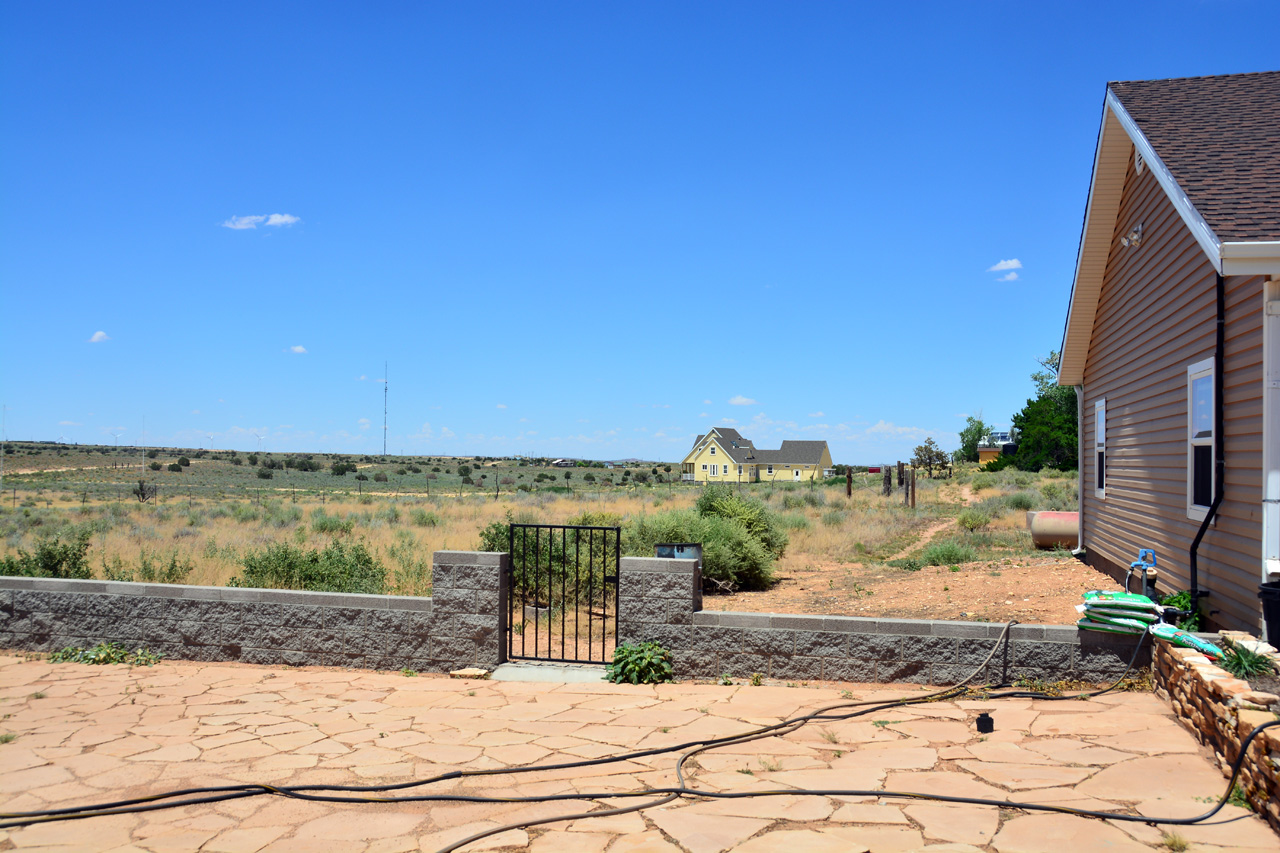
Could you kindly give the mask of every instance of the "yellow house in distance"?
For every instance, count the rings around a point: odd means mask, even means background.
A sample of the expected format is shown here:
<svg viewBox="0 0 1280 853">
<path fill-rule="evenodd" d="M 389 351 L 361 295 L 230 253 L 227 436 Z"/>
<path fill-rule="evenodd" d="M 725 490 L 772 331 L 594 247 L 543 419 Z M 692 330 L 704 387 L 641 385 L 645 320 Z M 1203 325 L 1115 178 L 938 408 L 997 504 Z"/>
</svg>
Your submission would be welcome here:
<svg viewBox="0 0 1280 853">
<path fill-rule="evenodd" d="M 779 450 L 757 450 L 751 441 L 742 437 L 735 429 L 720 427 L 696 438 L 692 449 L 682 462 L 682 481 L 731 483 L 746 482 L 792 482 L 811 481 L 830 474 L 832 459 L 826 441 L 783 441 Z"/>
</svg>

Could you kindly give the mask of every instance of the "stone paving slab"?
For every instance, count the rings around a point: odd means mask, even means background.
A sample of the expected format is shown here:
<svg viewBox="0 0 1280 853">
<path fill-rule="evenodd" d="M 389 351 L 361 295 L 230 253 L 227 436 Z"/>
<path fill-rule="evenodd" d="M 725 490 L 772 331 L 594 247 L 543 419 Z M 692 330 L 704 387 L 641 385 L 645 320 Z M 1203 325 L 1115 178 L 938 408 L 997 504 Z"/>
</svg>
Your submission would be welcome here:
<svg viewBox="0 0 1280 853">
<path fill-rule="evenodd" d="M 493 771 L 492 775 L 436 783 L 431 792 L 508 798 L 551 795 L 565 798 L 555 802 L 324 803 L 268 796 L 0 831 L 0 850 L 241 853 L 433 851 L 487 828 L 636 803 L 616 794 L 674 784 L 675 755 L 662 754 L 585 767 L 522 773 L 514 770 L 734 734 L 848 699 L 883 699 L 926 692 L 919 685 L 727 686 L 699 684 L 648 686 L 478 681 L 335 669 L 166 662 L 149 669 L 56 664 L 0 653 L 0 733 L 14 737 L 0 746 L 0 810 L 61 808 L 191 786 L 253 783 L 362 785 L 396 783 L 464 769 Z M 1146 824 L 878 796 L 885 789 L 1043 803 L 1146 816 L 1189 816 L 1203 812 L 1226 785 L 1220 771 L 1154 696 L 1122 693 L 1091 701 L 967 700 L 889 709 L 857 720 L 817 722 L 790 733 L 701 753 L 685 766 L 688 784 L 710 793 L 784 792 L 750 799 L 686 798 L 631 814 L 562 820 L 511 830 L 471 845 L 466 850 L 529 850 L 553 853 L 806 853 L 810 851 L 1067 851 L 1172 849 L 1161 829 Z M 1280 840 L 1257 816 L 1230 806 L 1216 824 L 1178 829 L 1190 851 L 1280 851 Z M 973 722 L 980 710 L 992 714 L 997 731 L 979 736 Z M 816 797 L 795 792 L 814 787 L 867 793 Z"/>
</svg>

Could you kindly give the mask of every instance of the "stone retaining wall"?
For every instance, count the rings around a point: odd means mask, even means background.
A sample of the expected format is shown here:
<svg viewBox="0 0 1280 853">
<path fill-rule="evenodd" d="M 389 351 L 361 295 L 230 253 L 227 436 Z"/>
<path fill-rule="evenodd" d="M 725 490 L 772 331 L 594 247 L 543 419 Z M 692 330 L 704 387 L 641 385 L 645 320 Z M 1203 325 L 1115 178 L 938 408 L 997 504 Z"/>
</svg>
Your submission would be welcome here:
<svg viewBox="0 0 1280 853">
<path fill-rule="evenodd" d="M 1229 775 L 1231 764 L 1238 758 L 1243 740 L 1258 725 L 1276 719 L 1280 708 L 1280 695 L 1253 691 L 1247 681 L 1236 678 L 1193 649 L 1179 647 L 1162 640 L 1156 640 L 1153 669 L 1157 695 L 1168 701 L 1179 720 L 1201 743 L 1213 749 L 1225 776 Z M 1253 743 L 1242 767 L 1239 783 L 1257 811 L 1280 832 L 1280 729 L 1264 731 Z M 1229 632 L 1237 638 L 1255 639 L 1237 632 Z"/>
<path fill-rule="evenodd" d="M 967 677 L 995 650 L 986 671 L 978 674 L 979 681 L 1006 682 L 1025 676 L 1053 681 L 1067 679 L 1104 683 L 1119 677 L 1134 654 L 1135 640 L 1083 631 L 1072 626 L 1014 625 L 1006 642 L 999 642 L 1004 624 L 986 623 L 702 611 L 700 572 L 696 561 L 652 558 L 623 558 L 621 569 L 619 642 L 659 641 L 673 653 L 676 676 L 714 677 L 723 674 L 745 679 L 755 673 L 774 679 L 953 684 Z M 1135 665 L 1146 666 L 1151 661 L 1145 647 Z"/>
<path fill-rule="evenodd" d="M 128 648 L 146 647 L 171 659 L 368 668 L 443 671 L 469 666 L 492 668 L 499 663 L 505 624 L 498 604 L 506 577 L 507 554 L 439 551 L 433 557 L 433 598 L 110 582 L 0 577 L 0 647 L 48 652 L 69 646 L 87 647 L 101 641 L 116 642 Z"/>
</svg>

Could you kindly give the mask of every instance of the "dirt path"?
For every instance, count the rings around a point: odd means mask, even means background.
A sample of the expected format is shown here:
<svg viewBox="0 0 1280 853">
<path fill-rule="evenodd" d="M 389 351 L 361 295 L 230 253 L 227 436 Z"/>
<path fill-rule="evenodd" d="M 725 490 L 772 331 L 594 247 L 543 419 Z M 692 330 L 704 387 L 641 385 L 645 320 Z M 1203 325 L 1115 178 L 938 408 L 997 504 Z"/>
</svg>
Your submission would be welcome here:
<svg viewBox="0 0 1280 853">
<path fill-rule="evenodd" d="M 917 540 L 893 555 L 887 558 L 886 562 L 907 557 L 911 552 L 926 545 L 938 534 L 954 525 L 954 519 L 947 518 L 938 521 L 928 526 Z M 960 486 L 961 499 L 965 505 L 969 505 L 974 497 L 972 491 L 968 485 Z"/>
</svg>

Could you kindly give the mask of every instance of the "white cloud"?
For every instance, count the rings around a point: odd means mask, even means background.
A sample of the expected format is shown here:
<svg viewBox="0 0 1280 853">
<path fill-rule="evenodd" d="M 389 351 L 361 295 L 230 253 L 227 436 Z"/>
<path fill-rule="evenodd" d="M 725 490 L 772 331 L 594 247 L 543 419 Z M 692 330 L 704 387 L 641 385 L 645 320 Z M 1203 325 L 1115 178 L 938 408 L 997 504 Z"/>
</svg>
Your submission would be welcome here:
<svg viewBox="0 0 1280 853">
<path fill-rule="evenodd" d="M 507 409 L 507 405 L 505 404 L 500 403 L 496 405 L 497 410 L 498 409 Z"/>
<path fill-rule="evenodd" d="M 742 395 L 737 395 L 728 400 L 729 405 L 743 406 L 757 405 L 757 401 Z"/>
<path fill-rule="evenodd" d="M 712 405 L 712 401 L 709 399 L 705 399 L 702 401 L 704 405 Z"/>
<path fill-rule="evenodd" d="M 367 375 L 362 374 L 358 377 L 357 381 L 367 381 Z"/>
<path fill-rule="evenodd" d="M 233 216 L 221 224 L 224 227 L 236 230 L 256 229 L 259 224 L 275 227 L 289 226 L 301 220 L 300 218 L 289 214 L 282 214 L 261 215 Z"/>
<path fill-rule="evenodd" d="M 365 430 L 369 429 L 371 425 L 371 421 L 367 418 L 360 418 L 357 422 L 360 429 Z"/>
<path fill-rule="evenodd" d="M 59 426 L 80 426 L 83 424 L 67 420 L 57 422 Z"/>
<path fill-rule="evenodd" d="M 1014 259 L 1001 260 L 996 264 L 988 268 L 986 272 L 997 272 L 1001 271 L 1021 269 L 1023 265 L 1019 259 L 1013 258 Z"/>
<path fill-rule="evenodd" d="M 703 412 L 698 415 L 699 418 L 705 418 L 709 417 L 709 413 L 705 412 Z"/>
<path fill-rule="evenodd" d="M 286 351 L 296 354 L 307 354 L 307 351 L 305 347 L 300 345 L 295 345 L 289 347 Z"/>
<path fill-rule="evenodd" d="M 456 435 L 453 431 L 446 427 L 441 427 L 441 439 L 451 439 L 456 437 Z"/>
<path fill-rule="evenodd" d="M 222 223 L 222 227 L 238 230 L 253 229 L 257 227 L 257 225 L 266 220 L 267 217 L 262 215 L 251 215 L 249 216 L 233 216 Z"/>
<path fill-rule="evenodd" d="M 521 423 L 528 423 L 529 419 L 527 418 L 521 417 L 518 422 Z"/>
<path fill-rule="evenodd" d="M 201 414 L 200 410 L 196 409 L 197 410 L 192 410 L 191 413 L 193 415 L 199 415 Z"/>
<path fill-rule="evenodd" d="M 87 342 L 94 343 L 101 343 L 110 340 L 109 336 L 103 331 L 96 331 Z"/>
<path fill-rule="evenodd" d="M 1006 274 L 1007 275 L 1002 276 L 997 279 L 999 281 L 1013 281 L 1018 280 L 1019 277 L 1017 272 L 1011 271 Z"/>
<path fill-rule="evenodd" d="M 728 426 L 734 426 L 739 423 L 736 419 L 730 418 L 726 418 L 721 420 L 721 424 Z"/>
<path fill-rule="evenodd" d="M 869 435 L 879 435 L 912 439 L 923 439 L 932 435 L 931 431 L 922 428 L 905 426 L 899 426 L 891 422 L 881 420 L 864 431 Z"/>
<path fill-rule="evenodd" d="M 823 411 L 816 411 L 818 412 L 809 413 L 807 417 L 814 418 L 821 418 L 825 416 Z"/>
</svg>

